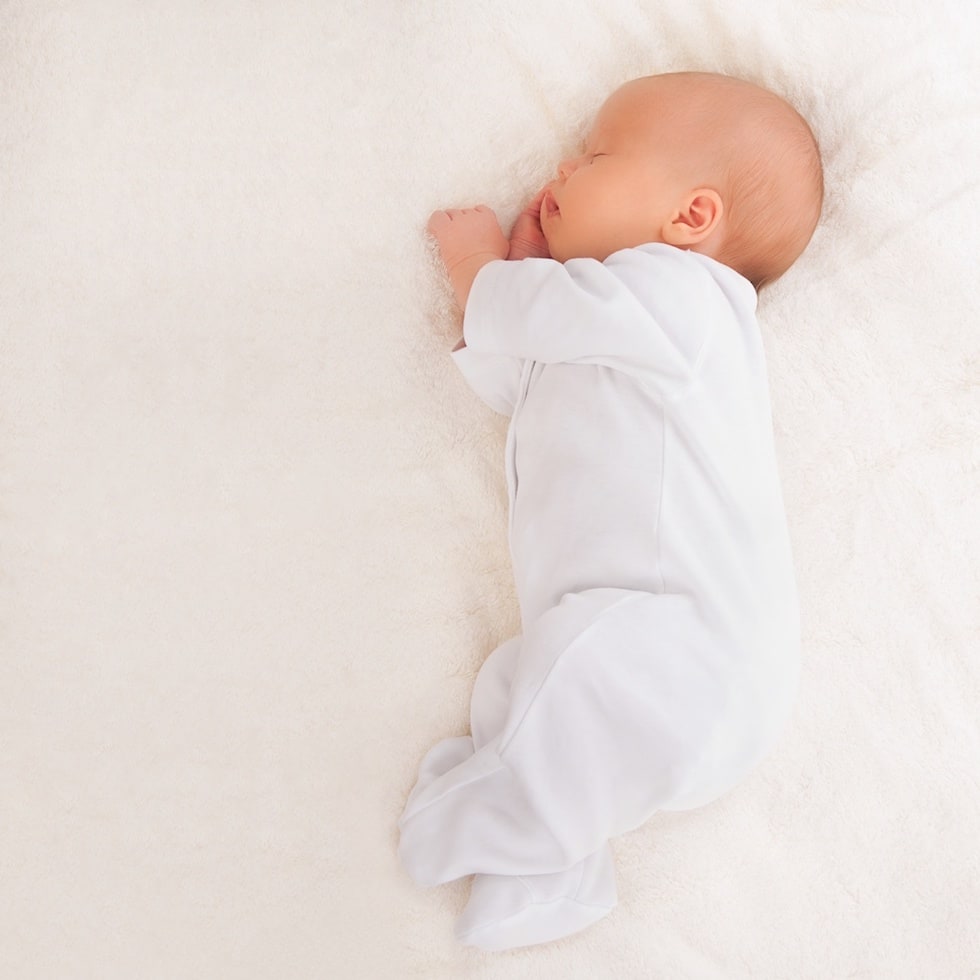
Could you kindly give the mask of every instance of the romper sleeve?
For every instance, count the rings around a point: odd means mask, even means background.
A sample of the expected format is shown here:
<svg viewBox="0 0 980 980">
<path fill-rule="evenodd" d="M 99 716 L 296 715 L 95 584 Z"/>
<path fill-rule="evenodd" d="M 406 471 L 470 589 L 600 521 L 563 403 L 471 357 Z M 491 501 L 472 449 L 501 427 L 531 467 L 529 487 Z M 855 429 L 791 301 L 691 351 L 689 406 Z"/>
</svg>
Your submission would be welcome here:
<svg viewBox="0 0 980 980">
<path fill-rule="evenodd" d="M 505 416 L 512 416 L 518 394 L 523 363 L 519 358 L 504 355 L 479 353 L 467 346 L 450 352 L 454 362 L 473 391 L 494 411 Z"/>
<path fill-rule="evenodd" d="M 563 263 L 547 258 L 528 258 L 518 261 L 495 260 L 482 267 L 475 277 L 464 314 L 463 331 L 468 350 L 475 354 L 535 360 L 544 363 L 592 363 L 627 372 L 667 397 L 684 389 L 693 377 L 714 321 L 712 306 L 724 307 L 730 318 L 731 307 L 709 272 L 685 251 L 660 244 L 615 252 L 603 262 L 589 258 L 572 258 Z"/>
</svg>

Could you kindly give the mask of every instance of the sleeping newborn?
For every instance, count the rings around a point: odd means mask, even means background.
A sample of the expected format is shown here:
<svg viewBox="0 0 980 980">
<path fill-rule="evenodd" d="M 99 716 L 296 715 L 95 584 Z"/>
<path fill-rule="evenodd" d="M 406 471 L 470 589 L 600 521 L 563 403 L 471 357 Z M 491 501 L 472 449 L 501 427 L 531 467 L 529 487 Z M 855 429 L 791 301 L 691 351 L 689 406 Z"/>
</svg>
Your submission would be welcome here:
<svg viewBox="0 0 980 980">
<path fill-rule="evenodd" d="M 474 874 L 470 899 L 455 929 L 459 941 L 493 951 L 554 940 L 591 925 L 614 908 L 616 891 L 609 839 L 640 826 L 656 811 L 700 808 L 733 788 L 770 752 L 789 719 L 798 682 L 799 618 L 789 540 L 774 451 L 765 359 L 755 312 L 758 290 L 784 273 L 804 250 L 818 221 L 824 192 L 819 151 L 808 124 L 786 101 L 749 83 L 717 74 L 681 73 L 634 79 L 603 103 L 581 154 L 565 161 L 516 222 L 509 242 L 488 207 L 435 212 L 428 222 L 463 313 L 463 340 L 451 355 L 472 388 L 494 410 L 511 417 L 505 452 L 511 552 L 523 631 L 491 652 L 478 674 L 471 701 L 471 735 L 440 741 L 427 753 L 401 819 L 399 856 L 412 879 L 426 887 Z"/>
</svg>

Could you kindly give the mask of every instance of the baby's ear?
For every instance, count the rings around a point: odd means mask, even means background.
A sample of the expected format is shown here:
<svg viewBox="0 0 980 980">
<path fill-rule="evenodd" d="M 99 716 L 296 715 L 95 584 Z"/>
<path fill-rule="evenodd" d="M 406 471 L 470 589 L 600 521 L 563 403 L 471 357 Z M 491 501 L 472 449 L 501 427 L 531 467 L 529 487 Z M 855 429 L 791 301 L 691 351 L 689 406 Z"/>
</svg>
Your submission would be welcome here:
<svg viewBox="0 0 980 980">
<path fill-rule="evenodd" d="M 687 195 L 682 202 L 680 207 L 673 212 L 663 230 L 664 240 L 667 244 L 685 247 L 701 243 L 718 227 L 724 212 L 724 205 L 720 194 L 712 188 L 698 188 Z"/>
</svg>

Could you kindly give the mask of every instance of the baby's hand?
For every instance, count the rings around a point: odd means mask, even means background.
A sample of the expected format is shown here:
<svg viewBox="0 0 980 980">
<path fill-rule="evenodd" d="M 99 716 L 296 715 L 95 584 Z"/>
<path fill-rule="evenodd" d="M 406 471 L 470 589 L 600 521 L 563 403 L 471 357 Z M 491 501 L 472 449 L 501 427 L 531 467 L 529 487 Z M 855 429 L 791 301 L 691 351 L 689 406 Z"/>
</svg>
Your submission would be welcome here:
<svg viewBox="0 0 980 980">
<path fill-rule="evenodd" d="M 542 188 L 518 217 L 512 229 L 507 258 L 511 260 L 517 260 L 529 257 L 551 258 L 550 251 L 540 223 L 540 210 L 547 188 Z"/>
<path fill-rule="evenodd" d="M 466 260 L 479 255 L 502 259 L 507 257 L 509 245 L 492 210 L 483 204 L 474 208 L 437 211 L 430 216 L 426 231 L 437 239 L 442 260 L 449 273 Z"/>
</svg>

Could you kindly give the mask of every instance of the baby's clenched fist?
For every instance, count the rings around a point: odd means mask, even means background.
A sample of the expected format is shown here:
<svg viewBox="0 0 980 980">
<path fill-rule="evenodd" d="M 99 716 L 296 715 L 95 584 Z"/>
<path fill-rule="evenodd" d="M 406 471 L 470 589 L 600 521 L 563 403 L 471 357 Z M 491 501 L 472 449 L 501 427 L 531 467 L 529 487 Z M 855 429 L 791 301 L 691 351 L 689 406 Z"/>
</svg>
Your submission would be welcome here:
<svg viewBox="0 0 980 980">
<path fill-rule="evenodd" d="M 437 240 L 442 260 L 447 270 L 451 272 L 460 262 L 477 255 L 491 255 L 502 259 L 507 257 L 509 244 L 493 211 L 483 204 L 474 208 L 433 211 L 425 230 Z"/>
</svg>

